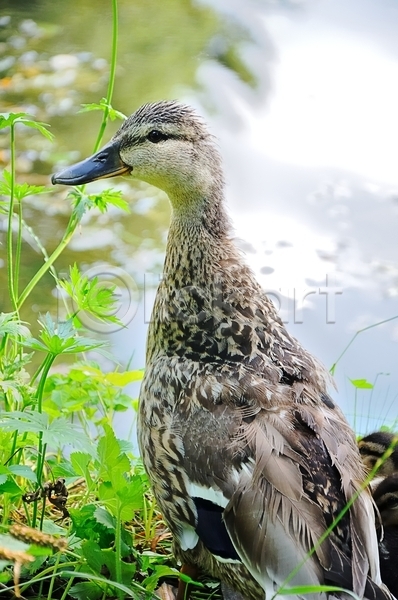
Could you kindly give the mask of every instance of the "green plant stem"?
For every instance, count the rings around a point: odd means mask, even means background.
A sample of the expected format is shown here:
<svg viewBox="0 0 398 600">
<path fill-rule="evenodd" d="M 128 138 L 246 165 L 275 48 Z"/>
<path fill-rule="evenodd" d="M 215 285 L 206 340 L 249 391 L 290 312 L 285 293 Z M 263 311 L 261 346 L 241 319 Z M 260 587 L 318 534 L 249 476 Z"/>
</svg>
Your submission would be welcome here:
<svg viewBox="0 0 398 600">
<path fill-rule="evenodd" d="M 40 379 L 36 393 L 37 406 L 37 410 L 41 415 L 42 411 L 42 406 L 43 394 L 45 385 L 49 371 L 56 357 L 56 354 L 48 354 L 43 362 L 43 367 Z M 43 433 L 41 430 L 38 435 L 38 452 L 36 476 L 37 476 L 37 488 L 42 488 L 42 479 L 45 460 L 46 448 L 46 444 L 43 443 Z M 33 507 L 32 526 L 35 527 L 37 518 L 37 502 L 35 502 Z M 43 499 L 43 507 L 40 522 L 40 529 L 42 529 L 44 517 L 45 499 Z"/>
<path fill-rule="evenodd" d="M 29 511 L 27 507 L 27 506 L 26 502 L 22 502 L 25 514 L 27 526 L 30 527 L 31 527 L 31 521 Z"/>
<path fill-rule="evenodd" d="M 20 263 L 21 259 L 22 237 L 22 204 L 21 200 L 18 200 L 18 224 L 16 244 L 15 261 L 14 277 L 15 297 L 18 298 L 19 281 Z"/>
<path fill-rule="evenodd" d="M 13 216 L 14 208 L 15 170 L 15 126 L 13 122 L 10 127 L 10 151 L 11 155 L 10 159 L 11 167 L 10 194 L 10 200 L 8 218 L 7 245 L 7 257 L 8 279 L 8 285 L 13 311 L 18 312 L 17 299 L 14 283 L 13 248 Z"/>
<path fill-rule="evenodd" d="M 342 352 L 330 369 L 330 374 L 334 375 L 337 365 L 343 357 L 349 348 L 360 334 L 366 331 L 379 326 L 387 323 L 396 319 L 398 319 L 398 315 L 394 316 L 376 323 L 370 325 L 358 330 L 351 339 Z"/>
<path fill-rule="evenodd" d="M 69 243 L 75 231 L 79 221 L 76 216 L 75 212 L 72 212 L 68 224 L 66 231 L 60 243 L 54 251 L 32 278 L 21 294 L 16 305 L 16 310 L 20 309 L 27 298 L 40 280 L 47 272 Z"/>
<path fill-rule="evenodd" d="M 70 589 L 74 581 L 74 577 L 71 577 L 68 581 L 68 582 L 62 595 L 60 599 L 61 600 L 66 600 L 67 597 Z"/>
<path fill-rule="evenodd" d="M 31 585 L 40 581 L 44 581 L 53 577 L 52 573 L 54 568 L 54 564 L 50 567 L 44 569 L 35 575 L 30 578 L 29 581 L 21 586 L 21 594 L 31 586 Z M 62 568 L 75 567 L 77 562 L 73 562 L 66 562 L 62 564 Z M 11 586 L 2 590 L 4 591 L 12 591 L 14 588 L 14 586 Z"/>
<path fill-rule="evenodd" d="M 46 497 L 43 497 L 42 508 L 40 518 L 40 523 L 39 528 L 41 532 L 43 529 L 44 519 L 45 515 L 46 501 Z"/>
<path fill-rule="evenodd" d="M 112 36 L 112 49 L 110 71 L 106 100 L 107 106 L 104 111 L 102 120 L 96 142 L 94 148 L 94 154 L 98 150 L 101 144 L 109 116 L 109 107 L 112 101 L 114 87 L 117 62 L 117 52 L 118 30 L 118 13 L 117 0 L 112 0 L 112 21 L 113 25 Z"/>
<path fill-rule="evenodd" d="M 116 581 L 118 584 L 122 584 L 122 567 L 121 544 L 121 529 L 122 525 L 121 520 L 121 511 L 120 508 L 117 512 L 115 534 L 115 571 Z M 124 596 L 123 591 L 117 588 L 117 595 L 120 600 L 123 600 Z"/>
<path fill-rule="evenodd" d="M 18 431 L 16 430 L 13 435 L 13 440 L 10 454 L 10 458 L 11 460 L 15 453 L 16 452 L 18 435 Z M 6 410 L 8 410 L 7 408 L 6 406 Z"/>
<path fill-rule="evenodd" d="M 144 496 L 144 503 L 143 503 L 145 527 L 145 537 L 146 541 L 150 541 L 152 534 L 152 524 L 155 505 L 154 500 L 148 500 L 146 496 Z M 149 503 L 149 511 L 148 508 L 147 503 Z"/>
<path fill-rule="evenodd" d="M 48 376 L 49 371 L 56 357 L 56 354 L 49 353 L 43 362 L 43 368 L 41 374 L 40 380 L 38 386 L 35 396 L 37 400 L 37 409 L 39 413 L 42 413 L 42 403 L 45 384 Z"/>
<path fill-rule="evenodd" d="M 47 600 L 52 600 L 52 596 L 55 580 L 55 579 L 60 562 L 61 554 L 61 552 L 58 552 L 54 566 L 53 575 L 51 579 L 47 596 Z"/>
</svg>

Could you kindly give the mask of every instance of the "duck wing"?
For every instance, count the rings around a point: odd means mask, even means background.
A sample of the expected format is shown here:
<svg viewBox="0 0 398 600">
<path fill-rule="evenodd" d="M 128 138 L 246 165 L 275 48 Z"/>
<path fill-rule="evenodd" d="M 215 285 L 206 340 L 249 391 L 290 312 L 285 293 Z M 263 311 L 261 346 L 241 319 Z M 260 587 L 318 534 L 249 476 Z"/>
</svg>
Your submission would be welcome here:
<svg viewBox="0 0 398 600">
<path fill-rule="evenodd" d="M 223 560 L 241 560 L 259 584 L 273 594 L 289 578 L 287 586 L 330 584 L 352 590 L 361 597 L 384 599 L 389 595 L 382 589 L 377 560 L 377 544 L 372 503 L 367 492 L 362 493 L 322 543 L 318 542 L 358 488 L 356 480 L 362 474 L 354 439 L 341 413 L 331 402 L 323 407 L 303 403 L 282 401 L 277 407 L 271 402 L 257 401 L 261 391 L 268 397 L 262 381 L 254 381 L 254 386 L 239 386 L 236 381 L 227 381 L 224 374 L 223 386 L 217 376 L 209 389 L 210 376 L 200 387 L 197 377 L 193 402 L 192 391 L 188 391 L 190 409 L 179 423 L 184 449 L 183 465 L 189 481 L 189 492 L 195 503 L 198 516 L 196 530 L 206 547 Z M 303 388 L 301 398 L 306 396 Z"/>
</svg>

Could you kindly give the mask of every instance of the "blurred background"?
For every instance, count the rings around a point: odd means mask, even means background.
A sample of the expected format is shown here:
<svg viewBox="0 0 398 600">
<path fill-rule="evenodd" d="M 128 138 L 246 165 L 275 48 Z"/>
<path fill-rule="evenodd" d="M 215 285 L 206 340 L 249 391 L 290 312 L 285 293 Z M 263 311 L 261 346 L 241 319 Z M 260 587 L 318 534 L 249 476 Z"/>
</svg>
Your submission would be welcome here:
<svg viewBox="0 0 398 600">
<path fill-rule="evenodd" d="M 398 410 L 398 42 L 398 5 L 396 0 L 167 0 L 119 0 L 118 68 L 112 106 L 128 115 L 144 102 L 174 98 L 192 104 L 203 115 L 219 141 L 226 172 L 228 206 L 238 242 L 265 289 L 275 301 L 289 330 L 329 368 L 336 362 L 357 331 L 389 320 L 358 335 L 336 366 L 337 399 L 359 434 L 384 426 L 396 427 Z M 0 10 L 0 111 L 9 112 L 25 111 L 52 126 L 53 144 L 27 127 L 17 130 L 17 180 L 47 186 L 52 172 L 92 153 L 101 120 L 100 112 L 79 112 L 83 103 L 99 102 L 106 94 L 111 51 L 112 11 L 111 0 L 28 0 L 2 0 Z M 143 368 L 145 356 L 145 337 L 156 286 L 161 275 L 170 211 L 166 196 L 154 188 L 119 177 L 111 182 L 130 201 L 131 215 L 113 209 L 104 214 L 89 212 L 67 250 L 56 263 L 57 273 L 66 275 L 73 261 L 90 276 L 115 277 L 119 296 L 117 316 L 128 326 L 118 330 L 85 324 L 110 342 L 111 350 L 123 368 Z M 24 218 L 50 254 L 61 238 L 71 210 L 66 190 L 59 186 L 52 193 L 26 199 Z M 47 275 L 30 298 L 21 316 L 31 323 L 48 309 L 53 315 L 61 310 L 52 275 Z M 33 236 L 26 232 L 23 250 L 22 282 L 26 284 L 44 261 Z M 0 310 L 9 311 L 4 240 L 7 220 L 0 214 Z M 9 164 L 9 139 L 7 130 L 0 130 L 0 168 Z M 104 138 L 107 142 L 121 122 L 110 122 Z M 90 184 L 90 192 L 109 187 L 109 181 Z M 121 435 L 129 429 L 124 416 L 118 425 Z M 372 384 L 359 389 L 351 382 L 363 379 Z"/>
</svg>

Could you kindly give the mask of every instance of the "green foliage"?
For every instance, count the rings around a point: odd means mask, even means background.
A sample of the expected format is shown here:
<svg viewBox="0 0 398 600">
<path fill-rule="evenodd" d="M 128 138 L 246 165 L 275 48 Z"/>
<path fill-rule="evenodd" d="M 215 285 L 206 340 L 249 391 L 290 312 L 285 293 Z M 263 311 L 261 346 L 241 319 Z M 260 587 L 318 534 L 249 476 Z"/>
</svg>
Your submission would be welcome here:
<svg viewBox="0 0 398 600">
<path fill-rule="evenodd" d="M 21 124 L 27 127 L 32 128 L 38 131 L 45 137 L 51 141 L 54 137 L 52 133 L 48 131 L 47 127 L 49 127 L 49 125 L 45 123 L 39 122 L 30 117 L 26 113 L 20 112 L 22 113 L 0 113 L 0 129 L 9 127 L 13 127 L 17 124 Z"/>
<path fill-rule="evenodd" d="M 146 557 L 141 550 L 152 541 L 146 536 L 149 530 L 155 535 L 157 525 L 141 520 L 148 503 L 153 506 L 146 476 L 138 459 L 131 454 L 131 444 L 115 437 L 111 420 L 117 412 L 131 410 L 135 401 L 124 391 L 126 386 L 142 379 L 142 371 L 112 371 L 107 373 L 95 362 L 83 359 L 86 352 L 103 352 L 104 341 L 87 335 L 78 319 L 79 313 L 83 311 L 105 323 L 122 325 L 114 315 L 114 285 L 105 285 L 82 274 L 76 264 L 71 267 L 68 280 L 59 280 L 52 266 L 68 244 L 82 217 L 89 210 L 96 209 L 103 213 L 111 205 L 127 212 L 128 206 L 118 191 L 110 189 L 98 194 L 86 194 L 83 187 L 74 189 L 71 194 L 73 202 L 72 213 L 61 241 L 49 257 L 36 234 L 29 229 L 46 260 L 20 293 L 20 266 L 22 253 L 23 201 L 26 197 L 50 192 L 46 187 L 16 181 L 16 125 L 36 130 L 50 140 L 52 136 L 44 125 L 21 112 L 0 115 L 0 128 L 10 128 L 11 160 L 0 181 L 1 209 L 8 217 L 7 252 L 8 284 L 12 311 L 0 314 L 0 519 L 4 533 L 0 541 L 8 559 L 0 562 L 2 591 L 16 589 L 18 569 L 12 571 L 13 564 L 21 566 L 21 591 L 25 597 L 51 598 L 55 583 L 64 582 L 63 600 L 70 598 L 136 597 L 152 591 L 160 577 L 167 573 L 177 574 L 171 567 L 158 568 L 170 555 L 151 552 Z M 21 321 L 18 311 L 50 268 L 58 287 L 70 296 L 75 310 L 66 320 L 55 319 L 48 313 L 39 317 L 39 334 L 31 335 L 32 324 Z M 111 106 L 111 85 L 108 96 L 97 105 L 86 106 L 84 110 L 103 110 L 102 135 L 107 119 L 125 118 Z M 14 518 L 33 528 L 21 542 L 13 537 Z M 58 373 L 56 365 L 72 355 L 80 355 L 82 359 Z M 68 542 L 48 547 L 45 534 L 63 537 Z M 61 515 L 65 526 L 59 526 L 55 522 Z M 155 521 L 157 514 L 153 509 L 150 517 Z M 87 581 L 75 582 L 77 576 Z"/>
<path fill-rule="evenodd" d="M 27 183 L 19 184 L 12 181 L 12 174 L 6 169 L 4 169 L 2 175 L 3 179 L 0 183 L 0 195 L 9 196 L 13 193 L 16 200 L 20 202 L 26 197 L 30 196 L 44 193 L 48 193 L 52 191 L 51 189 L 44 186 L 31 185 Z M 3 206 L 6 206 L 6 203 L 3 203 Z"/>
<path fill-rule="evenodd" d="M 365 379 L 350 379 L 350 381 L 355 388 L 358 389 L 373 389 L 374 385 L 369 382 Z"/>
<path fill-rule="evenodd" d="M 127 202 L 122 198 L 120 190 L 107 189 L 98 194 L 86 194 L 82 188 L 81 186 L 69 192 L 69 196 L 72 198 L 73 204 L 74 212 L 80 222 L 83 215 L 89 210 L 93 208 L 98 208 L 102 214 L 107 210 L 109 205 L 112 205 L 126 212 L 129 212 L 129 207 Z"/>
<path fill-rule="evenodd" d="M 115 301 L 114 293 L 116 286 L 111 284 L 109 287 L 99 284 L 97 277 L 90 279 L 80 273 L 76 263 L 70 269 L 70 277 L 69 281 L 59 281 L 60 285 L 68 294 L 72 299 L 77 309 L 73 316 L 77 316 L 80 311 L 85 311 L 101 321 L 108 322 L 123 326 L 120 320 L 111 314 L 114 309 Z"/>
<path fill-rule="evenodd" d="M 42 319 L 38 321 L 42 328 L 39 339 L 31 338 L 26 339 L 23 343 L 25 346 L 37 351 L 43 351 L 55 356 L 63 354 L 73 354 L 85 352 L 105 346 L 105 342 L 87 337 L 80 337 L 74 327 L 71 319 L 66 321 L 57 323 L 52 320 L 51 316 L 47 313 Z"/>
<path fill-rule="evenodd" d="M 122 113 L 115 109 L 108 103 L 106 98 L 102 98 L 99 103 L 95 103 L 83 104 L 82 106 L 83 108 L 78 112 L 85 112 L 98 111 L 107 112 L 109 118 L 113 121 L 117 119 L 124 120 L 128 117 Z"/>
</svg>

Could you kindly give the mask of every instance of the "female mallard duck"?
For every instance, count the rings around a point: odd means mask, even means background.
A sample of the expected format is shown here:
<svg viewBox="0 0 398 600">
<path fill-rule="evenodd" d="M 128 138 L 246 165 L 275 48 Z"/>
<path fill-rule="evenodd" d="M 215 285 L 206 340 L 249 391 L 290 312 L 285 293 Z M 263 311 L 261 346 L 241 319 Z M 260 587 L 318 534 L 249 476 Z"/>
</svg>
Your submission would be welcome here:
<svg viewBox="0 0 398 600">
<path fill-rule="evenodd" d="M 379 512 L 382 527 L 378 527 L 379 541 L 379 550 L 381 575 L 383 582 L 387 585 L 394 596 L 398 597 L 398 571 L 396 563 L 398 552 L 398 472 L 385 478 L 377 487 L 373 493 L 373 497 Z"/>
<path fill-rule="evenodd" d="M 398 471 L 398 448 L 397 443 L 398 439 L 396 434 L 390 432 L 378 431 L 367 435 L 358 442 L 359 451 L 366 470 L 370 471 L 375 465 L 378 460 L 385 454 L 387 450 L 391 448 L 391 454 L 383 462 L 377 471 L 376 476 L 378 478 L 390 475 Z"/>
<path fill-rule="evenodd" d="M 141 452 L 158 504 L 174 536 L 177 555 L 186 564 L 196 565 L 230 585 L 248 600 L 270 599 L 281 587 L 327 584 L 352 590 L 361 598 L 381 599 L 390 597 L 381 584 L 373 509 L 369 494 L 364 491 L 323 542 L 317 543 L 365 478 L 353 434 L 341 412 L 328 395 L 329 376 L 322 366 L 288 334 L 274 306 L 262 290 L 232 241 L 230 225 L 224 209 L 222 164 L 212 137 L 193 109 L 172 101 L 145 105 L 127 119 L 108 145 L 91 157 L 52 177 L 53 183 L 73 185 L 125 173 L 163 189 L 169 196 L 172 212 L 163 277 L 158 290 L 148 334 L 146 369 L 140 395 L 139 438 Z M 316 591 L 310 598 L 326 598 L 325 594 Z M 308 596 L 297 592 L 296 599 Z"/>
</svg>

